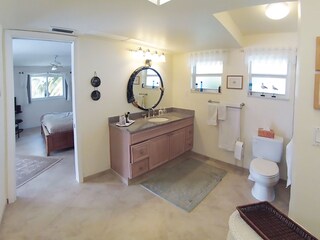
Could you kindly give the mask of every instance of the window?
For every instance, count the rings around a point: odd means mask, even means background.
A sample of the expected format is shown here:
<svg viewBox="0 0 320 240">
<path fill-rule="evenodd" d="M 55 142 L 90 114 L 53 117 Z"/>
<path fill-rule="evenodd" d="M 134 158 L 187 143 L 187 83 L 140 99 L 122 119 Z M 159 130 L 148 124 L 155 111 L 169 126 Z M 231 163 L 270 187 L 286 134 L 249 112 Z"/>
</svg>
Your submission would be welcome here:
<svg viewBox="0 0 320 240">
<path fill-rule="evenodd" d="M 271 50 L 255 51 L 253 54 L 249 55 L 248 61 L 249 75 L 249 85 L 248 94 L 254 96 L 270 98 L 285 99 L 289 99 L 289 85 L 293 78 L 294 67 L 295 51 L 287 50 Z"/>
<path fill-rule="evenodd" d="M 226 60 L 228 52 L 225 50 L 221 50 L 211 50 L 191 53 L 190 56 L 191 78 L 191 89 L 195 91 L 204 92 L 219 92 L 221 87 L 223 70 L 224 61 Z"/>
<path fill-rule="evenodd" d="M 159 77 L 156 73 L 156 72 L 150 69 L 147 69 L 146 78 L 146 83 L 145 87 L 148 88 L 158 88 L 160 85 Z"/>
<path fill-rule="evenodd" d="M 222 76 L 223 70 L 223 62 L 221 61 L 217 61 L 217 62 L 206 64 L 199 63 L 194 65 L 192 68 L 192 89 L 203 92 L 201 91 L 218 91 L 218 90 L 221 85 Z"/>
<path fill-rule="evenodd" d="M 32 100 L 39 99 L 51 98 L 64 97 L 64 75 L 62 74 L 53 74 L 49 73 L 51 74 L 31 74 L 30 77 L 30 95 Z"/>
<path fill-rule="evenodd" d="M 256 61 L 252 61 L 250 64 L 250 80 L 252 88 L 251 91 L 254 93 L 258 93 L 262 95 L 262 96 L 266 94 L 271 94 L 271 97 L 277 97 L 277 95 L 285 96 L 287 92 L 288 69 L 288 65 L 287 61 L 275 62 L 267 62 L 263 63 Z"/>
</svg>

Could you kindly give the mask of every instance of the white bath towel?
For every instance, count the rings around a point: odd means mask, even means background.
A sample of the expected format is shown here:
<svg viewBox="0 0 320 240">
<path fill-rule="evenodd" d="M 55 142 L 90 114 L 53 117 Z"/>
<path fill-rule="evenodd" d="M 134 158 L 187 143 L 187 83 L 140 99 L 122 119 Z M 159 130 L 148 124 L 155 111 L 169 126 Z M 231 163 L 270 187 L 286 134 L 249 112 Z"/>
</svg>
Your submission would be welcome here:
<svg viewBox="0 0 320 240">
<path fill-rule="evenodd" d="M 225 104 L 221 104 L 221 102 L 218 106 L 218 110 L 217 108 L 218 114 L 218 120 L 226 120 L 227 118 L 227 106 Z"/>
<path fill-rule="evenodd" d="M 227 108 L 227 115 L 228 115 L 227 119 L 223 121 L 219 121 L 219 137 L 218 144 L 219 148 L 221 148 L 230 151 L 234 151 L 235 144 L 238 139 L 240 139 L 240 111 L 242 111 L 238 108 Z"/>
<path fill-rule="evenodd" d="M 286 149 L 286 156 L 287 172 L 287 182 L 286 187 L 290 186 L 291 185 L 292 173 L 292 161 L 293 155 L 292 157 L 293 153 L 293 140 L 292 140 L 287 144 Z"/>
<path fill-rule="evenodd" d="M 212 103 L 208 102 L 208 119 L 207 121 L 208 125 L 212 125 L 216 126 L 217 124 L 217 118 L 218 108 L 218 104 L 214 103 Z"/>
</svg>

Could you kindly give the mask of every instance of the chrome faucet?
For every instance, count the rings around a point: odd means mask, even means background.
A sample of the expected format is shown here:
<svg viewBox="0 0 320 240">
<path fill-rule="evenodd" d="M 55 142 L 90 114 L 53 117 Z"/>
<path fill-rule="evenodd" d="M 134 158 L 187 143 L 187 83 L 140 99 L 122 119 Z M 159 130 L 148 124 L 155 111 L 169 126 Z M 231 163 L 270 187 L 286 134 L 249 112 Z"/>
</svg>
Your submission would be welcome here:
<svg viewBox="0 0 320 240">
<path fill-rule="evenodd" d="M 152 108 L 148 109 L 148 117 L 154 117 L 154 110 L 155 109 Z M 152 111 L 152 116 L 151 114 Z"/>
</svg>

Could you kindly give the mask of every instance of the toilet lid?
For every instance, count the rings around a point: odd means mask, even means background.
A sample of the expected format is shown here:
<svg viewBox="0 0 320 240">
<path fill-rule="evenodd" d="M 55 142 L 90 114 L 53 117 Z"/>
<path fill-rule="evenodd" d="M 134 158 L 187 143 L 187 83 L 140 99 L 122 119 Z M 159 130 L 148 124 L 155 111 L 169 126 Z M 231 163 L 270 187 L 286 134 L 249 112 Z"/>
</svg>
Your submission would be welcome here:
<svg viewBox="0 0 320 240">
<path fill-rule="evenodd" d="M 278 165 L 274 162 L 259 158 L 255 158 L 257 159 L 253 159 L 249 167 L 257 173 L 266 177 L 271 177 L 275 176 L 279 174 L 279 170 Z"/>
</svg>

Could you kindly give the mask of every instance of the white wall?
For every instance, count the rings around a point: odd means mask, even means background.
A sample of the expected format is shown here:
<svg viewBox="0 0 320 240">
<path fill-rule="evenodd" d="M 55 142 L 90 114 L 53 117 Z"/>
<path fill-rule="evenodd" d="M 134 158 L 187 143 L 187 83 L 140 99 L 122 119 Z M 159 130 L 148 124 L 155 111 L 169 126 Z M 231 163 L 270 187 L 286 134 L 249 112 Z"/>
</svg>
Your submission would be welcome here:
<svg viewBox="0 0 320 240">
<path fill-rule="evenodd" d="M 294 84 L 291 85 L 290 94 L 290 100 L 277 100 L 248 97 L 247 92 L 248 81 L 247 76 L 247 68 L 245 64 L 244 53 L 241 49 L 230 50 L 228 61 L 225 67 L 225 76 L 223 77 L 222 90 L 222 94 L 194 93 L 190 91 L 190 70 L 188 66 L 188 54 L 174 55 L 173 71 L 174 87 L 173 85 L 174 97 L 173 105 L 176 107 L 187 108 L 195 110 L 194 151 L 201 154 L 232 164 L 248 168 L 249 164 L 252 159 L 251 148 L 251 142 L 252 136 L 256 134 L 259 127 L 269 127 L 273 129 L 277 135 L 284 137 L 285 145 L 291 139 L 293 124 Z M 244 161 L 241 162 L 234 159 L 233 152 L 229 152 L 218 148 L 218 126 L 207 126 L 207 103 L 209 99 L 218 101 L 222 101 L 232 103 L 245 103 L 244 107 L 241 111 L 241 139 L 245 144 Z M 286 34 L 284 35 L 268 35 L 247 37 L 248 46 L 280 46 L 284 43 L 288 45 L 296 46 L 296 34 Z M 244 75 L 243 90 L 226 89 L 226 75 Z M 283 157 L 280 167 L 280 172 L 281 178 L 286 179 L 286 165 Z"/>
<path fill-rule="evenodd" d="M 76 155 L 78 156 L 80 172 L 77 178 L 82 182 L 82 178 L 110 169 L 108 126 L 108 117 L 122 114 L 128 111 L 133 112 L 140 112 L 140 110 L 127 103 L 126 96 L 127 83 L 132 72 L 137 68 L 144 64 L 144 61 L 133 59 L 129 51 L 133 49 L 138 49 L 139 46 L 124 42 L 107 40 L 104 38 L 80 36 L 76 39 L 75 60 L 75 69 L 73 69 L 75 76 L 73 91 L 74 98 L 73 109 L 75 113 L 77 142 L 76 143 L 78 147 Z M 171 106 L 172 99 L 171 74 L 171 65 L 170 56 L 167 55 L 167 63 L 152 64 L 153 66 L 162 76 L 166 88 L 161 107 L 167 107 Z M 7 152 L 6 159 L 13 159 L 14 145 L 7 144 L 14 142 L 14 125 L 11 120 L 5 124 L 4 129 L 7 129 L 7 133 L 4 138 Z M 91 79 L 94 75 L 94 71 L 101 78 L 102 83 L 99 89 L 102 95 L 100 101 L 94 101 L 90 98 L 90 94 L 94 89 L 91 85 Z M 13 84 L 8 84 L 5 93 L 6 102 L 8 107 L 5 115 L 14 116 L 13 108 L 14 88 Z M 33 32 L 24 32 L 24 37 L 33 39 L 52 38 L 64 41 L 69 38 L 58 35 L 51 35 Z M 20 32 L 10 32 L 6 38 L 7 54 L 7 59 L 11 59 L 11 47 L 12 35 L 19 36 Z M 10 201 L 14 201 L 16 196 L 14 189 L 15 182 L 12 176 L 9 180 L 8 197 Z M 13 79 L 13 73 L 7 72 L 7 79 Z M 12 69 L 9 61 L 7 69 Z"/>
<path fill-rule="evenodd" d="M 3 50 L 2 52 L 3 44 L 3 32 L 1 24 L 0 27 L 0 223 L 2 218 L 4 211 L 6 203 L 6 173 L 5 168 L 6 170 L 5 159 L 5 143 L 6 145 L 5 138 L 5 123 L 4 125 L 5 118 L 4 97 L 4 93 L 3 64 Z"/>
<path fill-rule="evenodd" d="M 72 111 L 72 101 L 67 100 L 63 98 L 57 99 L 40 100 L 34 101 L 30 104 L 28 104 L 27 99 L 25 83 L 23 83 L 26 79 L 28 74 L 37 73 L 50 72 L 50 68 L 46 67 L 20 67 L 14 67 L 14 90 L 18 105 L 21 105 L 22 113 L 16 115 L 16 118 L 22 119 L 23 123 L 19 126 L 22 128 L 31 128 L 40 126 L 40 117 L 44 114 L 50 112 L 57 112 Z M 66 77 L 70 79 L 70 67 L 65 66 L 60 72 L 66 74 Z M 22 72 L 25 74 L 18 74 Z"/>
<path fill-rule="evenodd" d="M 140 110 L 127 103 L 126 96 L 126 90 L 128 81 L 131 74 L 135 69 L 144 64 L 144 62 L 139 60 L 133 59 L 129 51 L 138 48 L 138 46 L 128 44 L 124 42 L 114 41 L 96 37 L 79 37 L 78 42 L 79 55 L 77 60 L 79 68 L 77 71 L 78 80 L 75 86 L 76 98 L 77 125 L 78 135 L 78 147 L 79 157 L 82 164 L 84 177 L 103 171 L 110 168 L 108 117 L 123 114 L 128 111 L 131 112 L 139 112 Z M 172 86 L 170 57 L 168 55 L 166 63 L 153 64 L 152 67 L 156 69 L 162 75 L 165 87 L 165 93 L 160 106 L 169 107 L 172 101 Z M 95 71 L 101 80 L 101 84 L 98 89 L 101 93 L 101 99 L 98 101 L 94 101 L 90 98 L 90 94 L 95 89 L 91 86 L 90 81 L 94 74 Z"/>
<path fill-rule="evenodd" d="M 300 1 L 301 9 L 301 15 L 299 25 L 299 33 L 298 72 L 295 111 L 294 138 L 294 148 L 293 181 L 291 191 L 291 196 L 289 212 L 289 216 L 296 220 L 317 237 L 320 238 L 320 176 L 319 172 L 320 168 L 320 147 L 313 146 L 312 141 L 314 127 L 320 127 L 320 110 L 313 110 L 314 75 L 315 71 L 315 38 L 320 35 L 320 27 L 317 23 L 319 19 L 320 0 L 309 0 L 307 1 Z"/>
</svg>

